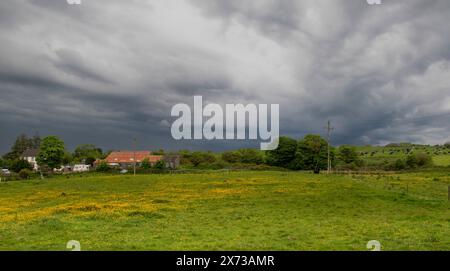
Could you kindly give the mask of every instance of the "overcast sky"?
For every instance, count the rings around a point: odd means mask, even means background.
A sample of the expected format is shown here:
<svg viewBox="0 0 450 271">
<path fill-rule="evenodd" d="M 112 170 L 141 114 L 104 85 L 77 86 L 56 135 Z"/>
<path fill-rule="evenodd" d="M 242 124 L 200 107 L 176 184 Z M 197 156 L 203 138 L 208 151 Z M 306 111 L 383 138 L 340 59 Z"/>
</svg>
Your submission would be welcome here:
<svg viewBox="0 0 450 271">
<path fill-rule="evenodd" d="M 450 139 L 450 0 L 383 0 L 383 5 L 371 6 L 364 0 L 177 0 L 82 0 L 82 5 L 68 5 L 66 0 L 1 0 L 0 6 L 0 153 L 8 151 L 16 136 L 21 133 L 47 135 L 59 135 L 70 149 L 81 143 L 93 143 L 105 149 L 131 149 L 133 136 L 137 138 L 140 149 L 226 149 L 242 146 L 259 146 L 259 142 L 174 141 L 170 133 L 170 107 L 180 102 L 192 104 L 194 95 L 202 95 L 205 103 L 280 103 L 280 133 L 298 138 L 310 132 L 324 134 L 326 121 L 330 118 L 334 127 L 333 144 L 384 144 L 390 142 L 442 143 Z"/>
</svg>

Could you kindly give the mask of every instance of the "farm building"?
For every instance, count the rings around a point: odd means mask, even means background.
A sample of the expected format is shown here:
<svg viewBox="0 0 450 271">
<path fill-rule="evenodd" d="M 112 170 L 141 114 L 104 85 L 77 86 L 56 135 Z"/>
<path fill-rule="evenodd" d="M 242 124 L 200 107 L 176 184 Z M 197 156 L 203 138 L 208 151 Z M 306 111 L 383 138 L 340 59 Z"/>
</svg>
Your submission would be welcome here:
<svg viewBox="0 0 450 271">
<path fill-rule="evenodd" d="M 135 151 L 137 152 L 129 151 L 116 151 L 118 152 L 113 152 L 107 156 L 104 160 L 109 166 L 124 168 L 132 167 L 136 162 L 136 166 L 140 166 L 145 159 L 148 159 L 149 163 L 153 166 L 159 161 L 163 160 L 166 164 L 166 166 L 172 168 L 176 168 L 179 166 L 180 162 L 179 156 L 175 155 L 170 155 L 166 156 L 160 155 L 154 155 L 149 151 Z M 96 165 L 99 161 L 96 161 Z"/>
</svg>

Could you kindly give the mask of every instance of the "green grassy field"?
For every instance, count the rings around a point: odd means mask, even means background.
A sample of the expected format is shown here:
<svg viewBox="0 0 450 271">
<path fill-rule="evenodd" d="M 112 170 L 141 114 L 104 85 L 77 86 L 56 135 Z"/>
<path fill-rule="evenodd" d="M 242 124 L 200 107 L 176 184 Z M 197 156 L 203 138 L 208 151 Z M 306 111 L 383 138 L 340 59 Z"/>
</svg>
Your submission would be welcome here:
<svg viewBox="0 0 450 271">
<path fill-rule="evenodd" d="M 212 172 L 195 174 L 120 176 L 67 176 L 44 180 L 0 183 L 0 250 L 66 250 L 66 243 L 70 240 L 79 240 L 82 250 L 365 250 L 368 240 L 379 240 L 383 250 L 450 250 L 450 204 L 447 199 L 447 188 L 450 183 L 450 172 L 361 175 L 317 175 L 293 172 Z"/>
</svg>

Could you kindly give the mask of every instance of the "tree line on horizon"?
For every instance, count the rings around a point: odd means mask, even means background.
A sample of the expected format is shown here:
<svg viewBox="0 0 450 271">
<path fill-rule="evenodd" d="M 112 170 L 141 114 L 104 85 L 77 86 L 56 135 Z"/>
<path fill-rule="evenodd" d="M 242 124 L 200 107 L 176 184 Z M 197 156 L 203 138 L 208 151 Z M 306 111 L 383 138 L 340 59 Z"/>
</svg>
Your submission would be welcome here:
<svg viewBox="0 0 450 271">
<path fill-rule="evenodd" d="M 247 168 L 254 169 L 281 168 L 291 170 L 307 170 L 317 173 L 327 169 L 328 149 L 328 142 L 319 135 L 307 135 L 298 140 L 285 136 L 280 137 L 278 149 L 269 151 L 262 151 L 255 149 L 241 149 L 216 153 L 209 151 L 196 151 L 182 150 L 176 153 L 181 156 L 181 163 L 184 168 L 201 169 Z M 103 159 L 111 152 L 106 152 L 92 144 L 82 144 L 76 147 L 73 152 L 69 152 L 66 148 L 63 140 L 56 136 L 48 136 L 42 139 L 37 135 L 32 137 L 22 134 L 17 137 L 9 152 L 0 159 L 0 168 L 8 167 L 15 172 L 26 176 L 30 174 L 32 167 L 27 161 L 21 159 L 21 155 L 28 149 L 38 149 L 37 162 L 44 170 L 48 170 L 72 163 L 80 163 L 93 165 L 97 159 Z M 357 170 L 365 166 L 365 162 L 354 146 L 344 145 L 338 147 L 330 146 L 330 158 L 332 167 L 336 169 L 349 170 Z M 433 165 L 431 156 L 426 153 L 420 152 L 410 154 L 391 163 L 385 164 L 379 169 L 390 170 L 402 170 Z M 144 160 L 140 166 L 144 169 L 151 168 Z M 106 171 L 110 169 L 107 165 L 102 164 L 99 170 Z M 153 153 L 164 155 L 164 150 L 159 150 Z M 450 149 L 450 143 L 444 143 L 443 147 Z M 394 147 L 400 146 L 392 143 L 387 146 Z M 399 143 L 403 146 L 410 143 Z"/>
</svg>

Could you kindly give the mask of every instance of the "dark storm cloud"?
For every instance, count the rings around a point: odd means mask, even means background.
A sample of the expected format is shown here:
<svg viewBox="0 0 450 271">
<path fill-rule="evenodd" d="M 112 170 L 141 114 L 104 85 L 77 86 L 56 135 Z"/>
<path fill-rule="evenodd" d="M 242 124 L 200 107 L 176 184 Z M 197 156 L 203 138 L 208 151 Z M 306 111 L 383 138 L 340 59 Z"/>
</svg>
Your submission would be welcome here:
<svg viewBox="0 0 450 271">
<path fill-rule="evenodd" d="M 243 146 L 257 146 L 257 142 L 175 142 L 170 136 L 170 108 L 180 102 L 192 104 L 194 95 L 203 95 L 205 102 L 226 103 L 280 103 L 280 133 L 298 137 L 308 133 L 323 133 L 326 120 L 331 119 L 335 127 L 334 143 L 383 144 L 392 141 L 412 141 L 422 143 L 441 143 L 449 139 L 450 96 L 448 87 L 450 82 L 450 32 L 447 21 L 450 15 L 450 3 L 445 0 L 384 0 L 381 6 L 370 6 L 363 0 L 301 0 L 221 1 L 217 0 L 165 1 L 133 0 L 83 1 L 82 5 L 67 5 L 65 0 L 9 0 L 0 2 L 0 128 L 0 151 L 5 152 L 18 133 L 58 134 L 72 147 L 81 143 L 93 143 L 108 149 L 126 149 L 131 147 L 132 137 L 138 137 L 140 148 L 203 149 L 219 149 Z"/>
</svg>

